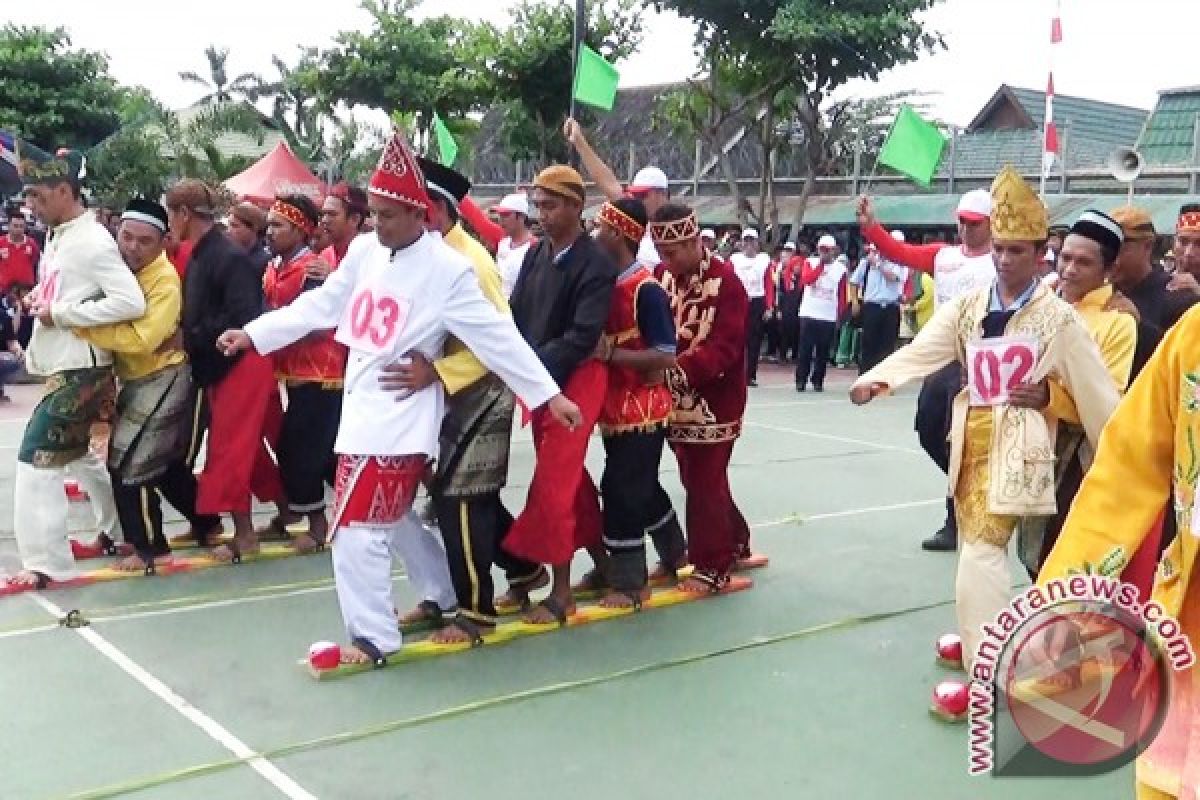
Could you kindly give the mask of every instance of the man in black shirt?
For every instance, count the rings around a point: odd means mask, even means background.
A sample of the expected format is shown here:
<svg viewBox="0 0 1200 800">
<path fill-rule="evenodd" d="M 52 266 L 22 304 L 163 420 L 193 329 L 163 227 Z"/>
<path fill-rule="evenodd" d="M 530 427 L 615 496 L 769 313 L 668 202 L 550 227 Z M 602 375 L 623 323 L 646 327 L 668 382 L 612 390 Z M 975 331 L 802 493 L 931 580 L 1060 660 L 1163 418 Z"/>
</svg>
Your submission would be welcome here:
<svg viewBox="0 0 1200 800">
<path fill-rule="evenodd" d="M 182 323 L 183 344 L 191 365 L 193 380 L 200 392 L 200 417 L 208 432 L 207 458 L 199 482 L 196 506 L 198 514 L 230 513 L 235 527 L 234 540 L 213 550 L 215 558 L 235 561 L 258 550 L 258 539 L 251 518 L 251 494 L 264 502 L 283 503 L 283 491 L 276 466 L 265 444 L 274 445 L 281 425 L 282 409 L 270 359 L 249 350 L 229 358 L 217 349 L 216 340 L 225 330 L 240 329 L 260 314 L 263 306 L 261 277 L 245 251 L 225 237 L 215 225 L 216 196 L 201 180 L 185 179 L 166 193 L 166 204 L 171 231 L 177 239 L 194 245 L 184 280 Z M 209 545 L 209 531 L 191 531 L 201 545 Z M 193 450 L 201 439 L 199 432 L 193 438 Z"/>
<path fill-rule="evenodd" d="M 526 621 L 536 624 L 564 624 L 574 609 L 570 585 L 570 561 L 576 549 L 600 544 L 601 524 L 596 489 L 584 465 L 588 442 L 601 410 L 608 380 L 607 366 L 593 357 L 609 313 L 618 270 L 603 249 L 582 231 L 581 215 L 586 195 L 582 179 L 570 166 L 547 167 L 534 181 L 534 203 L 545 235 L 527 252 L 510 301 L 515 323 L 567 397 L 579 405 L 584 422 L 572 431 L 556 423 L 543 409 L 533 414 L 533 432 L 537 461 L 525 508 L 504 541 L 504 549 L 517 557 L 554 567 L 551 594 L 529 613 Z M 511 583 L 510 598 L 502 598 L 499 605 L 525 604 L 529 590 L 547 581 L 541 569 L 526 580 Z"/>
<path fill-rule="evenodd" d="M 1154 351 L 1163 334 L 1194 304 L 1200 300 L 1200 294 L 1186 289 L 1174 290 L 1168 287 L 1172 277 L 1154 265 L 1152 259 L 1156 236 L 1156 232 L 1150 217 L 1142 208 L 1125 207 L 1113 211 L 1111 215 L 1121 226 L 1125 237 L 1113 273 L 1112 281 L 1119 291 L 1134 304 L 1140 317 L 1140 321 L 1131 381 L 1140 371 Z"/>
</svg>

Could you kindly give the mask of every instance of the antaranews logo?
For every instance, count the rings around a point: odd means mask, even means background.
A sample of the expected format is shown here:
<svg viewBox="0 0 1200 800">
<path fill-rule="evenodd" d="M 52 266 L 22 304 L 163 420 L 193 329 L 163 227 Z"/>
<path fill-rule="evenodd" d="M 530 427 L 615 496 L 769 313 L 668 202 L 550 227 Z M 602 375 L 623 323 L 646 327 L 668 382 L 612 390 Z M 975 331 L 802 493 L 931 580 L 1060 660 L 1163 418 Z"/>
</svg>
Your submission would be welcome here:
<svg viewBox="0 0 1200 800">
<path fill-rule="evenodd" d="M 1136 587 L 1101 575 L 1079 575 L 1026 590 L 981 631 L 983 635 L 970 668 L 969 773 L 1002 776 L 1080 776 L 1107 773 L 1130 763 L 1150 745 L 1163 725 L 1170 699 L 1170 671 L 1190 668 L 1195 661 L 1193 648 L 1177 623 L 1155 602 L 1140 604 Z"/>
</svg>

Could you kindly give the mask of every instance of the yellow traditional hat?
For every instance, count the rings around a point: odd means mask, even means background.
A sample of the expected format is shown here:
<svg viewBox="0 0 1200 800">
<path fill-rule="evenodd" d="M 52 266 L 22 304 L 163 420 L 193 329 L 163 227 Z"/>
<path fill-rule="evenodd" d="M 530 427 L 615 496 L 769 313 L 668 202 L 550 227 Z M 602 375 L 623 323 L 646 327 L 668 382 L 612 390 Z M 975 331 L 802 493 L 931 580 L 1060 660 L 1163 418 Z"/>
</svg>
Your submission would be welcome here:
<svg viewBox="0 0 1200 800">
<path fill-rule="evenodd" d="M 1048 238 L 1048 217 L 1045 205 L 1035 192 L 1012 166 L 1006 166 L 997 176 L 991 188 L 993 204 L 991 215 L 991 227 L 993 239 L 1001 241 L 1024 241 L 1041 242 Z"/>
</svg>

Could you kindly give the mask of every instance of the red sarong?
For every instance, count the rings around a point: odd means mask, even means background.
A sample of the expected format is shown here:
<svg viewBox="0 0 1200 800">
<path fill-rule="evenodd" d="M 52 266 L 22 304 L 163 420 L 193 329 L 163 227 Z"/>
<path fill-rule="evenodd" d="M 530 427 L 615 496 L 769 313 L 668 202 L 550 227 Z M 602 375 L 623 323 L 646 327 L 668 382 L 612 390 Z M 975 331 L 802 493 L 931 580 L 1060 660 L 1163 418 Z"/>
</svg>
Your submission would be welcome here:
<svg viewBox="0 0 1200 800">
<path fill-rule="evenodd" d="M 271 360 L 254 352 L 245 352 L 228 374 L 216 384 L 203 390 L 209 417 L 207 455 L 203 473 L 198 477 L 197 512 L 201 514 L 251 513 L 251 494 L 262 502 L 281 502 L 284 495 L 276 464 L 267 448 L 275 449 L 282 421 L 282 408 Z"/>
<path fill-rule="evenodd" d="M 730 441 L 711 444 L 671 444 L 679 465 L 681 482 L 686 492 L 686 521 L 689 560 L 697 569 L 723 576 L 729 574 L 737 557 L 749 555 L 749 527 L 734 501 L 728 479 L 728 468 L 734 444 Z"/>
<path fill-rule="evenodd" d="M 557 565 L 569 563 L 576 550 L 600 544 L 603 527 L 598 493 L 584 463 L 591 434 L 600 414 L 607 387 L 608 371 L 604 364 L 589 359 L 575 371 L 563 389 L 563 394 L 579 406 L 584 421 L 573 432 L 556 422 L 545 406 L 533 412 L 532 420 L 536 465 L 524 509 L 511 527 L 503 543 L 504 550 L 515 556 L 538 563 Z"/>
<path fill-rule="evenodd" d="M 427 455 L 386 456 L 339 455 L 335 484 L 335 508 L 331 529 L 335 533 L 339 528 L 353 525 L 370 526 L 389 526 L 398 523 L 410 510 L 428 462 Z"/>
</svg>

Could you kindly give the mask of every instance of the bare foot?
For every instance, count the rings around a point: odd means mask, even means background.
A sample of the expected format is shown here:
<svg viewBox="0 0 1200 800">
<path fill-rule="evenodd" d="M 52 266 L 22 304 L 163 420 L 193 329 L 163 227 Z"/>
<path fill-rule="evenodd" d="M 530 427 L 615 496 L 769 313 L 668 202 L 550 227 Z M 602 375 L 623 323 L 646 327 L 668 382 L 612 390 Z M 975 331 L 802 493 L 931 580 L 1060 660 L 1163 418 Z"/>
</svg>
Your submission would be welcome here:
<svg viewBox="0 0 1200 800">
<path fill-rule="evenodd" d="M 524 618 L 525 622 L 532 625 L 565 625 L 568 619 L 576 613 L 576 605 L 570 597 L 565 603 L 552 595 L 545 599 L 557 604 L 563 611 L 563 618 L 559 619 L 551 608 L 547 607 L 545 600 L 532 606 Z"/>
<path fill-rule="evenodd" d="M 49 582 L 48 578 L 40 573 L 27 570 L 23 570 L 7 578 L 8 585 L 32 588 L 36 588 L 40 585 Z"/>
<path fill-rule="evenodd" d="M 705 581 L 695 577 L 688 577 L 677 586 L 679 590 L 689 594 L 702 595 L 713 594 L 713 587 Z"/>
<path fill-rule="evenodd" d="M 509 590 L 495 600 L 495 606 L 509 608 L 522 608 L 529 600 L 529 594 L 533 591 L 543 588 L 550 583 L 549 571 L 543 570 L 535 580 L 522 587 L 510 586 Z"/>
<path fill-rule="evenodd" d="M 354 645 L 346 645 L 340 648 L 341 664 L 348 665 L 369 664 L 373 663 L 373 659 L 367 654 Z"/>
<path fill-rule="evenodd" d="M 324 547 L 324 541 L 319 541 L 306 533 L 295 536 L 291 541 L 291 548 L 297 555 L 307 555 L 316 552 Z"/>
<path fill-rule="evenodd" d="M 288 541 L 291 537 L 286 527 L 299 521 L 300 516 L 290 514 L 286 516 L 280 515 L 273 517 L 267 525 L 261 528 L 255 529 L 255 535 L 264 540 L 273 541 L 279 540 Z"/>
<path fill-rule="evenodd" d="M 112 569 L 122 572 L 143 572 L 146 567 L 146 562 L 137 554 L 123 558 L 112 565 Z"/>
<path fill-rule="evenodd" d="M 472 636 L 460 627 L 452 624 L 444 626 L 429 637 L 429 641 L 439 645 L 462 644 L 468 644 L 472 642 Z M 481 636 L 486 636 L 495 630 L 495 626 L 492 626 L 476 623 Z"/>
<path fill-rule="evenodd" d="M 657 563 L 653 570 L 649 573 L 648 580 L 652 582 L 660 582 L 673 580 L 678 572 L 687 566 L 687 561 L 686 556 L 677 564 L 674 572 L 669 571 L 665 565 L 661 562 Z"/>
<path fill-rule="evenodd" d="M 228 544 L 222 544 L 211 550 L 211 556 L 217 561 L 223 563 L 232 563 L 236 556 L 243 558 L 259 554 L 261 548 L 257 536 L 253 534 L 244 535 L 237 534 L 234 541 Z"/>
<path fill-rule="evenodd" d="M 600 599 L 598 603 L 602 608 L 619 609 L 625 609 L 634 607 L 634 602 L 627 593 L 613 590 Z M 650 600 L 652 593 L 651 589 L 647 586 L 640 591 L 635 593 L 642 604 Z"/>
</svg>

